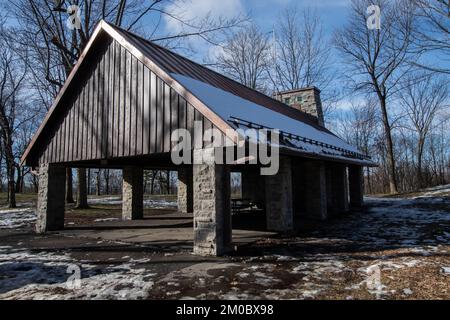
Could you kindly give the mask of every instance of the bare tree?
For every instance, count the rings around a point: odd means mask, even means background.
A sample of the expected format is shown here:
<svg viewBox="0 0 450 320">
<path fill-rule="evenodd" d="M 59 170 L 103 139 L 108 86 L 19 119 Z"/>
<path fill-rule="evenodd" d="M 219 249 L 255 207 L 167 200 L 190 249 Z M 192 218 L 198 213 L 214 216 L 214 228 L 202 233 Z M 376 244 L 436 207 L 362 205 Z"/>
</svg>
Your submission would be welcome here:
<svg viewBox="0 0 450 320">
<path fill-rule="evenodd" d="M 215 65 L 220 71 L 248 87 L 263 92 L 267 90 L 267 71 L 271 62 L 271 45 L 267 35 L 262 32 L 254 25 L 251 25 L 240 31 L 228 39 L 223 46 L 218 47 L 222 49 L 216 57 L 212 57 L 216 60 Z"/>
<path fill-rule="evenodd" d="M 342 55 L 348 68 L 347 73 L 351 76 L 350 83 L 353 90 L 375 93 L 379 101 L 384 129 L 387 152 L 387 166 L 389 178 L 390 193 L 398 193 L 396 174 L 396 168 L 392 135 L 391 121 L 389 117 L 389 101 L 392 96 L 400 87 L 402 78 L 409 70 L 408 60 L 412 60 L 411 48 L 412 44 L 413 18 L 412 9 L 406 0 L 379 0 L 375 1 L 363 0 L 353 0 L 351 10 L 350 20 L 346 26 L 335 33 L 334 42 L 338 50 Z M 382 24 L 380 29 L 368 29 L 366 13 L 368 8 L 373 4 L 379 5 L 382 13 Z"/>
<path fill-rule="evenodd" d="M 375 145 L 380 133 L 378 129 L 379 124 L 378 107 L 376 99 L 369 97 L 362 103 L 352 103 L 349 109 L 339 113 L 336 118 L 337 122 L 334 126 L 337 133 L 344 139 L 351 144 L 357 147 L 361 151 L 366 154 L 375 154 Z M 371 168 L 367 167 L 365 172 L 366 176 L 366 192 L 370 193 L 373 192 L 371 173 Z"/>
<path fill-rule="evenodd" d="M 181 17 L 166 10 L 168 4 L 172 0 L 66 0 L 12 0 L 3 6 L 17 19 L 18 25 L 14 33 L 15 41 L 29 47 L 31 54 L 28 60 L 32 71 L 35 87 L 43 102 L 48 106 L 61 88 L 88 41 L 97 23 L 102 19 L 129 30 L 142 30 L 141 21 L 145 18 L 153 18 L 157 22 L 148 34 L 155 41 L 165 43 L 196 36 L 212 43 L 214 34 L 240 25 L 246 18 L 240 16 L 227 19 L 221 18 L 212 20 L 211 15 L 201 19 L 186 21 Z M 160 21 L 164 17 L 178 21 L 184 28 L 180 33 L 161 36 L 157 34 L 161 26 Z M 68 189 L 66 200 L 71 202 L 70 188 L 72 181 L 72 173 L 70 169 L 66 173 Z M 87 203 L 87 199 L 79 199 L 88 195 L 86 190 L 78 190 L 78 205 Z M 87 188 L 83 183 L 86 179 L 82 179 L 78 183 L 78 188 Z M 72 29 L 67 26 L 68 19 L 72 24 Z M 82 175 L 83 170 L 79 170 L 78 176 Z"/>
<path fill-rule="evenodd" d="M 78 186 L 77 189 L 77 203 L 76 207 L 79 209 L 84 209 L 88 208 L 87 195 L 88 195 L 87 186 L 86 169 L 84 168 L 79 168 L 77 171 Z"/>
<path fill-rule="evenodd" d="M 315 11 L 308 10 L 300 11 L 295 7 L 289 7 L 279 18 L 279 28 L 275 30 L 275 44 L 274 71 L 271 77 L 276 91 L 284 90 L 297 89 L 303 87 L 317 86 L 323 91 L 328 87 L 331 81 L 331 77 L 328 71 L 329 70 L 330 52 L 327 45 L 327 41 L 323 37 L 321 20 Z"/>
<path fill-rule="evenodd" d="M 17 166 L 14 149 L 14 134 L 17 127 L 18 115 L 23 104 L 22 98 L 22 93 L 25 77 L 27 72 L 20 59 L 14 56 L 13 50 L 11 50 L 11 44 L 7 42 L 3 36 L 6 32 L 2 25 L 0 28 L 0 117 L 1 140 L 6 163 L 8 186 L 8 192 L 9 208 L 16 208 L 16 197 L 15 178 Z"/>
<path fill-rule="evenodd" d="M 447 0 L 411 0 L 416 6 L 415 15 L 422 27 L 416 29 L 414 34 L 415 44 L 418 48 L 418 50 L 438 55 L 439 59 L 433 59 L 440 62 L 437 64 L 431 64 L 430 59 L 425 62 L 420 63 L 416 61 L 413 62 L 423 68 L 437 72 L 450 74 L 450 68 L 448 67 L 448 62 L 450 62 L 450 2 Z M 445 60 L 447 63 L 441 63 Z"/>
<path fill-rule="evenodd" d="M 425 76 L 412 76 L 408 77 L 408 86 L 398 94 L 402 108 L 412 125 L 411 129 L 417 134 L 417 143 L 416 147 L 417 157 L 417 180 L 419 189 L 424 187 L 422 176 L 422 165 L 424 149 L 427 137 L 432 129 L 433 122 L 438 112 L 442 112 L 449 95 L 449 88 L 446 80 L 432 77 L 435 75 L 429 75 Z"/>
</svg>

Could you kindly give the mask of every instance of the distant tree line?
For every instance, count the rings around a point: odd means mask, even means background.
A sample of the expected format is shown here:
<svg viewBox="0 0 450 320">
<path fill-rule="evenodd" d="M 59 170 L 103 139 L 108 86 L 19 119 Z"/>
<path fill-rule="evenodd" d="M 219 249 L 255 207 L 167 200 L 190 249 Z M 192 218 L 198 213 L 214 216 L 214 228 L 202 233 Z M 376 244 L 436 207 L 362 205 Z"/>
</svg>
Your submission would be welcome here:
<svg viewBox="0 0 450 320">
<path fill-rule="evenodd" d="M 8 193 L 9 205 L 14 208 L 16 192 L 36 191 L 38 182 L 34 172 L 19 165 L 19 159 L 80 55 L 96 24 L 101 19 L 138 33 L 167 47 L 187 54 L 195 52 L 188 40 L 194 37 L 212 45 L 215 50 L 203 63 L 250 87 L 270 95 L 279 91 L 311 86 L 321 88 L 326 125 L 365 153 L 372 155 L 379 167 L 365 170 L 366 193 L 394 193 L 448 183 L 450 162 L 449 87 L 450 22 L 447 0 L 353 0 L 349 10 L 349 21 L 328 37 L 325 33 L 320 11 L 300 10 L 293 6 L 279 13 L 278 21 L 272 30 L 262 30 L 248 15 L 229 18 L 215 18 L 209 15 L 202 19 L 187 20 L 173 12 L 167 11 L 172 0 L 76 0 L 64 1 L 42 0 L 12 0 L 2 4 L 0 20 L 0 191 Z M 79 207 L 87 206 L 87 194 L 113 194 L 121 192 L 121 177 L 119 171 L 94 169 L 88 170 L 67 168 L 67 202 L 76 202 Z M 175 193 L 176 173 L 156 170 L 145 172 L 145 188 L 147 193 Z M 367 29 L 367 7 L 374 4 L 379 5 L 382 14 L 381 29 Z M 66 24 L 68 6 L 78 4 L 82 12 L 79 29 L 69 29 Z M 168 33 L 158 21 L 164 18 L 174 19 L 183 27 L 175 33 Z M 145 26 L 144 20 L 154 22 Z"/>
</svg>

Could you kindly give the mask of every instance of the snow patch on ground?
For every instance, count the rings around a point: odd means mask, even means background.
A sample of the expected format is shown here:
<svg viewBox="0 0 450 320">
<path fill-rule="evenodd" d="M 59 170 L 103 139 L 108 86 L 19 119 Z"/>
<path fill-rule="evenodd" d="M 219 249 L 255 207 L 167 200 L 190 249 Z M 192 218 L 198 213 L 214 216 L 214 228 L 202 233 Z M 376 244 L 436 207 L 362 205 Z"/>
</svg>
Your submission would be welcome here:
<svg viewBox="0 0 450 320">
<path fill-rule="evenodd" d="M 35 210 L 31 208 L 22 208 L 18 209 L 4 209 L 0 210 L 0 229 L 17 229 L 29 226 L 35 223 L 37 216 Z"/>
<path fill-rule="evenodd" d="M 144 207 L 147 208 L 158 209 L 175 208 L 178 206 L 177 205 L 176 201 L 168 201 L 160 199 L 147 199 L 145 200 L 144 201 Z M 117 205 L 121 205 L 122 203 L 122 199 L 120 196 L 118 196 L 113 197 L 89 198 L 87 203 L 92 204 Z"/>
<path fill-rule="evenodd" d="M 134 262 L 117 266 L 112 266 L 105 268 L 73 260 L 67 253 L 56 254 L 44 252 L 35 253 L 25 250 L 14 250 L 2 247 L 0 251 L 0 299 L 33 299 L 37 300 L 50 299 L 145 299 L 154 284 L 153 278 L 155 274 L 149 272 Z M 74 288 L 68 285 L 67 281 L 74 272 L 69 272 L 68 266 L 80 267 L 81 273 L 80 288 Z"/>
</svg>

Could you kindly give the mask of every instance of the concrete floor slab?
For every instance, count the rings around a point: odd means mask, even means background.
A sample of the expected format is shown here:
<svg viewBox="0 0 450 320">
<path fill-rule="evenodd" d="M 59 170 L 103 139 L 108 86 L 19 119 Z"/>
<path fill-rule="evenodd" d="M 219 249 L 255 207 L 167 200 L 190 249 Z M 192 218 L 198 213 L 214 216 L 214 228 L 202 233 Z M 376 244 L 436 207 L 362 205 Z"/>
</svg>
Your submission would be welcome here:
<svg viewBox="0 0 450 320">
<path fill-rule="evenodd" d="M 170 248 L 173 250 L 192 250 L 193 240 L 193 218 L 192 214 L 183 214 L 176 212 L 162 212 L 158 214 L 147 215 L 143 220 L 127 221 L 110 221 L 96 222 L 88 225 L 76 226 L 67 226 L 65 230 L 58 232 L 61 234 L 67 236 L 119 242 L 134 243 L 149 246 L 159 247 L 166 250 Z M 233 244 L 239 246 L 252 243 L 256 241 L 276 235 L 276 233 L 263 231 L 257 231 L 241 229 L 233 229 Z"/>
</svg>

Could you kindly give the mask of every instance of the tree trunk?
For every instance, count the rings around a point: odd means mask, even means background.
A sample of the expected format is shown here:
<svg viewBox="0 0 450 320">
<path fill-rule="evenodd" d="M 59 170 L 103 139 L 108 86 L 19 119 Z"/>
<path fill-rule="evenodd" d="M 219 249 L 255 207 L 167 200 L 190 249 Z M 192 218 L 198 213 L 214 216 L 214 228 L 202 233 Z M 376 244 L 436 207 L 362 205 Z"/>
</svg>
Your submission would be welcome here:
<svg viewBox="0 0 450 320">
<path fill-rule="evenodd" d="M 67 167 L 66 170 L 66 202 L 70 204 L 76 203 L 75 202 L 73 196 L 73 186 L 72 169 L 69 167 Z"/>
<path fill-rule="evenodd" d="M 108 195 L 110 192 L 110 176 L 109 169 L 105 169 L 104 173 L 105 179 L 105 193 Z"/>
<path fill-rule="evenodd" d="M 15 179 L 14 181 L 15 175 L 15 166 L 13 165 L 8 165 L 9 169 L 8 170 L 8 192 L 9 208 L 14 208 L 18 207 L 16 205 L 15 186 Z"/>
<path fill-rule="evenodd" d="M 424 140 L 421 136 L 421 138 L 419 138 L 417 150 L 417 174 L 418 188 L 420 189 L 424 187 L 422 172 L 422 164 L 423 152 Z"/>
<path fill-rule="evenodd" d="M 167 176 L 167 194 L 169 195 L 171 194 L 171 190 L 170 175 L 170 171 L 168 171 L 166 172 Z"/>
<path fill-rule="evenodd" d="M 152 173 L 150 193 L 152 195 L 154 194 L 154 190 L 156 175 L 156 171 L 152 171 Z"/>
<path fill-rule="evenodd" d="M 87 179 L 87 195 L 91 194 L 91 169 L 89 169 L 91 168 L 87 169 L 88 174 Z"/>
<path fill-rule="evenodd" d="M 39 184 L 38 180 L 38 176 L 33 174 L 32 182 L 33 184 L 34 189 L 34 193 L 36 193 L 37 195 L 38 191 Z"/>
<path fill-rule="evenodd" d="M 22 169 L 19 165 L 17 168 L 17 178 L 15 186 L 15 193 L 21 193 L 22 179 L 23 179 L 22 170 Z"/>
<path fill-rule="evenodd" d="M 99 169 L 97 173 L 96 180 L 96 195 L 99 196 L 100 196 L 100 186 L 101 188 L 100 180 L 101 170 Z"/>
<path fill-rule="evenodd" d="M 396 176 L 396 169 L 394 153 L 392 137 L 391 132 L 391 128 L 388 117 L 386 107 L 386 98 L 380 96 L 380 103 L 382 111 L 382 119 L 384 127 L 386 143 L 387 151 L 387 164 L 388 174 L 390 193 L 394 194 L 398 193 L 397 181 Z"/>
<path fill-rule="evenodd" d="M 15 166 L 14 155 L 12 145 L 13 144 L 10 131 L 3 134 L 4 140 L 5 152 L 7 172 L 8 184 L 8 198 L 9 208 L 16 208 L 15 177 Z"/>
<path fill-rule="evenodd" d="M 86 169 L 84 168 L 79 168 L 77 171 L 78 176 L 77 197 L 77 208 L 80 209 L 84 209 L 88 208 L 87 197 L 87 192 L 86 173 Z"/>
</svg>

